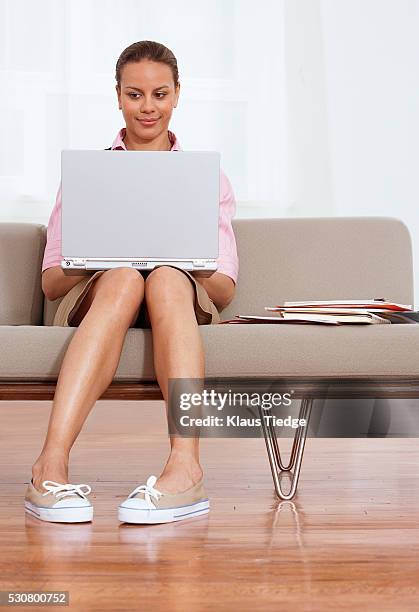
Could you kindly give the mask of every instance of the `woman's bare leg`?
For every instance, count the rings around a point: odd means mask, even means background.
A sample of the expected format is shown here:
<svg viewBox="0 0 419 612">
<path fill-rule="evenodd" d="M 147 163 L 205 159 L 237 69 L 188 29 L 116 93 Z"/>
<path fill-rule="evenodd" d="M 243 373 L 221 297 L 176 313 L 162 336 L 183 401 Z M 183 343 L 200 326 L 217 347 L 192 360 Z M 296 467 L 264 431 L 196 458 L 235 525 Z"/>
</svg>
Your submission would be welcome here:
<svg viewBox="0 0 419 612">
<path fill-rule="evenodd" d="M 154 355 L 154 365 L 158 382 L 167 406 L 168 398 L 168 379 L 173 378 L 204 378 L 205 363 L 203 346 L 194 310 L 194 289 L 189 279 L 182 272 L 170 267 L 163 266 L 151 273 L 145 283 L 145 295 L 152 328 Z M 172 493 L 184 491 L 198 482 L 202 477 L 202 469 L 199 462 L 199 438 L 170 437 L 171 451 L 163 471 L 156 483 L 155 487 L 163 492 Z"/>
<path fill-rule="evenodd" d="M 127 330 L 135 321 L 144 296 L 144 279 L 136 270 L 127 268 L 119 268 L 107 271 L 96 280 L 85 297 L 74 322 L 79 325 L 68 347 L 60 370 L 46 437 L 42 451 L 32 468 L 34 487 L 41 491 L 43 480 L 51 480 L 62 483 L 68 482 L 68 464 L 70 451 L 89 413 L 96 401 L 111 383 L 118 365 Z"/>
</svg>

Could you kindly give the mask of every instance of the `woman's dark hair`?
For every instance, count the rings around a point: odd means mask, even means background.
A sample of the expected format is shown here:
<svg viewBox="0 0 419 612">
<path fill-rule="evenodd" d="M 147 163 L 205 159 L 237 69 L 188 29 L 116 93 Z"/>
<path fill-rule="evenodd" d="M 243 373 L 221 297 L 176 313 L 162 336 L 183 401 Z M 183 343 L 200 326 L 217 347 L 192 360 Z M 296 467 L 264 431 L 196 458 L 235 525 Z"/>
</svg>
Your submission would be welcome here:
<svg viewBox="0 0 419 612">
<path fill-rule="evenodd" d="M 122 69 L 127 63 L 138 62 L 145 59 L 166 64 L 171 69 L 175 86 L 177 86 L 179 81 L 179 77 L 176 57 L 170 49 L 160 43 L 154 41 L 144 40 L 132 44 L 125 49 L 121 54 L 116 65 L 116 72 L 115 77 L 119 88 L 120 86 Z"/>
</svg>

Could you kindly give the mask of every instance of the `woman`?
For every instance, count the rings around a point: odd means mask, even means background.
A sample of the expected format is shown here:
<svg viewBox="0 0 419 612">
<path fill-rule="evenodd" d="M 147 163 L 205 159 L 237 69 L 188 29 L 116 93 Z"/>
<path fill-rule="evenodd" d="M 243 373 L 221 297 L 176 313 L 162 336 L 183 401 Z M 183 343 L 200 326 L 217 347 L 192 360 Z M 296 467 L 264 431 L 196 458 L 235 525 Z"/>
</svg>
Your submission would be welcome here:
<svg viewBox="0 0 419 612">
<path fill-rule="evenodd" d="M 52 324 L 78 327 L 67 350 L 59 376 L 44 447 L 32 468 L 32 479 L 25 497 L 26 510 L 42 520 L 65 522 L 92 520 L 93 508 L 86 496 L 92 491 L 89 485 L 68 484 L 69 453 L 92 407 L 112 381 L 119 361 L 126 333 L 129 327 L 152 327 L 154 362 L 157 380 L 167 405 L 169 378 L 204 378 L 204 353 L 198 325 L 219 323 L 219 312 L 233 299 L 238 271 L 236 244 L 231 222 L 235 209 L 234 195 L 228 178 L 220 172 L 219 254 L 217 272 L 206 278 L 164 265 L 149 273 L 127 268 L 99 271 L 91 276 L 66 276 L 61 268 L 61 187 L 49 221 L 46 246 L 42 268 L 42 289 L 50 301 L 63 296 Z M 168 128 L 172 113 L 178 102 L 180 88 L 176 58 L 168 48 L 154 41 L 141 41 L 131 45 L 123 51 L 116 65 L 117 97 L 126 125 L 117 135 L 111 149 L 179 151 L 180 146 L 176 136 Z M 199 459 L 199 438 L 170 437 L 170 455 L 159 478 L 152 476 L 132 492 L 119 508 L 119 520 L 137 523 L 172 521 L 208 512 L 209 504 L 203 485 L 203 474 Z"/>
</svg>

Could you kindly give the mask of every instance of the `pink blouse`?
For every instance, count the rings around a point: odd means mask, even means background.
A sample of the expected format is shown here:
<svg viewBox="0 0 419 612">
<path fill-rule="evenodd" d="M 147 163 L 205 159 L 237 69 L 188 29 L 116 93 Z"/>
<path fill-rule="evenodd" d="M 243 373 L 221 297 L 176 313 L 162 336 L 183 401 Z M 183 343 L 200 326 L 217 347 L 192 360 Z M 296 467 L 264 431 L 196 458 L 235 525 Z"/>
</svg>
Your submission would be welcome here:
<svg viewBox="0 0 419 612">
<path fill-rule="evenodd" d="M 217 260 L 218 272 L 225 274 L 237 282 L 239 266 L 236 243 L 231 221 L 234 216 L 236 207 L 235 198 L 231 184 L 224 172 L 220 169 L 220 195 L 219 218 L 219 256 Z M 63 258 L 61 254 L 61 211 L 62 207 L 61 196 L 61 182 L 56 197 L 55 205 L 51 213 L 47 230 L 47 239 L 42 266 L 42 272 L 48 268 L 55 266 L 59 266 Z M 112 149 L 126 150 L 123 139 L 125 135 L 125 128 L 122 128 L 118 133 L 112 145 Z M 174 132 L 168 131 L 169 137 L 172 144 L 171 151 L 182 150 Z"/>
</svg>

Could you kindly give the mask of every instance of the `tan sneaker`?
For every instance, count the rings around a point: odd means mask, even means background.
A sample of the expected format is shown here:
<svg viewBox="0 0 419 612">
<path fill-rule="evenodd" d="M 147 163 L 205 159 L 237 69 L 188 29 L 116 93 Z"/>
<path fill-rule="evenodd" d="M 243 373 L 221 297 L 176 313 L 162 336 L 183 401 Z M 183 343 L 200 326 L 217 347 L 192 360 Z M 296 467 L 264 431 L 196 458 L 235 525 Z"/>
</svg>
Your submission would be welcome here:
<svg viewBox="0 0 419 612">
<path fill-rule="evenodd" d="M 40 492 L 33 486 L 33 478 L 28 486 L 25 496 L 25 511 L 41 520 L 53 522 L 80 522 L 91 521 L 93 517 L 93 506 L 86 497 L 91 491 L 91 487 L 86 484 L 75 485 L 73 484 L 62 484 L 47 480 L 43 481 L 42 485 L 46 490 L 45 494 Z M 82 487 L 87 487 L 87 491 L 83 491 Z"/>
<path fill-rule="evenodd" d="M 209 513 L 209 502 L 203 484 L 203 480 L 184 492 L 173 494 L 162 493 L 153 487 L 157 480 L 156 476 L 149 476 L 146 485 L 141 485 L 132 491 L 128 497 L 118 508 L 118 518 L 122 522 L 141 524 L 162 523 L 177 521 Z"/>
</svg>

